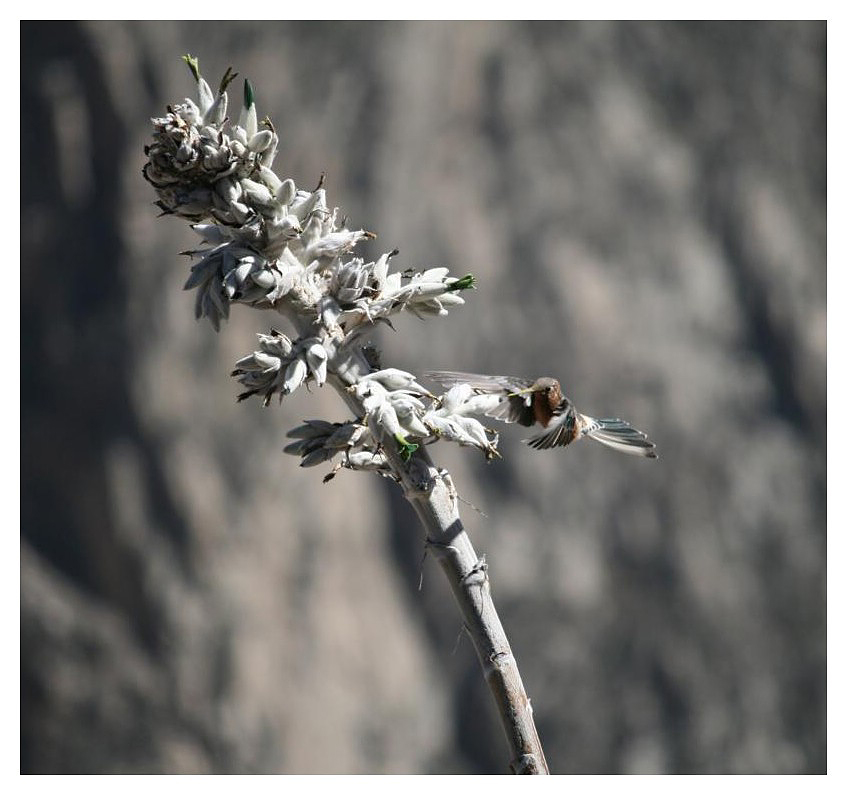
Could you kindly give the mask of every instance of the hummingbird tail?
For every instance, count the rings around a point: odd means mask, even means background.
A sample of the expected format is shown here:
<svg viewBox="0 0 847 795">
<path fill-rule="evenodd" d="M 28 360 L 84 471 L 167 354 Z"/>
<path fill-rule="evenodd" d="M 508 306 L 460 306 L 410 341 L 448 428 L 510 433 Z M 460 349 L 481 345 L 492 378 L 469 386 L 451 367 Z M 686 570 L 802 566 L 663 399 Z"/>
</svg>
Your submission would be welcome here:
<svg viewBox="0 0 847 795">
<path fill-rule="evenodd" d="M 651 458 L 658 458 L 655 448 L 655 444 L 648 439 L 647 435 L 633 427 L 628 423 L 619 419 L 606 418 L 602 419 L 595 419 L 584 417 L 588 424 L 584 431 L 585 435 L 604 445 L 621 453 Z"/>
</svg>

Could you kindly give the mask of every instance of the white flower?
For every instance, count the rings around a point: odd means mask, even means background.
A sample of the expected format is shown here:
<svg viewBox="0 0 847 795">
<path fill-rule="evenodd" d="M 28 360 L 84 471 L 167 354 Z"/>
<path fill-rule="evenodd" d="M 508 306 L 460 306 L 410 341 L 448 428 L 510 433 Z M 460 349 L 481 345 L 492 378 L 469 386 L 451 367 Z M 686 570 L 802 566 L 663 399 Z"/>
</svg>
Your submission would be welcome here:
<svg viewBox="0 0 847 795">
<path fill-rule="evenodd" d="M 466 415 L 470 413 L 484 413 L 497 405 L 500 401 L 499 395 L 475 395 L 469 384 L 456 384 L 439 401 L 440 405 L 427 412 L 422 418 L 423 423 L 441 438 L 456 442 L 465 446 L 473 446 L 484 451 L 488 459 L 499 456 L 496 450 L 497 435 L 489 431 L 477 420 Z"/>
<path fill-rule="evenodd" d="M 418 412 L 422 412 L 423 406 L 417 401 L 418 406 L 412 398 L 400 396 L 394 392 L 390 399 L 391 404 L 394 409 L 399 422 L 406 434 L 416 437 L 425 438 L 431 435 L 430 431 L 427 427 L 421 420 Z"/>
<path fill-rule="evenodd" d="M 454 386 L 441 397 L 441 407 L 434 412 L 441 416 L 478 414 L 485 415 L 499 405 L 503 399 L 499 394 L 475 394 L 470 385 L 462 383 Z"/>
<path fill-rule="evenodd" d="M 385 254 L 379 261 L 368 266 L 371 274 L 367 292 L 363 291 L 363 297 L 355 301 L 355 306 L 346 310 L 339 320 L 349 332 L 366 319 L 371 322 L 386 318 L 391 314 L 406 309 L 422 318 L 428 315 L 446 316 L 449 307 L 461 305 L 465 300 L 456 293 L 461 290 L 473 288 L 475 280 L 470 274 L 460 279 L 447 276 L 447 268 L 435 268 L 409 276 L 408 284 L 401 281 L 404 274 L 398 272 L 387 274 L 388 259 L 392 254 Z"/>
<path fill-rule="evenodd" d="M 473 395 L 473 389 L 469 384 L 461 383 L 451 388 L 441 399 L 441 407 L 437 412 L 439 415 L 446 416 L 453 413 Z"/>
<path fill-rule="evenodd" d="M 286 203 L 289 205 L 289 212 L 294 215 L 302 222 L 312 215 L 316 216 L 327 212 L 326 197 L 325 192 L 321 187 L 312 192 L 297 190 L 293 198 Z"/>
<path fill-rule="evenodd" d="M 201 260 L 193 265 L 184 289 L 196 289 L 195 314 L 198 319 L 204 316 L 209 318 L 216 330 L 220 328 L 220 320 L 229 317 L 229 303 L 238 302 L 262 306 L 271 306 L 290 291 L 295 281 L 290 269 L 281 270 L 256 252 L 231 241 L 209 249 L 201 249 L 189 253 L 203 255 Z M 207 231 L 203 231 L 204 236 L 213 236 Z"/>
<path fill-rule="evenodd" d="M 314 379 L 320 387 L 326 380 L 328 355 L 326 350 L 316 337 L 308 337 L 293 343 L 282 333 L 275 331 L 270 335 L 258 335 L 261 349 L 239 360 L 231 374 L 247 389 L 237 397 L 241 401 L 253 395 L 262 395 L 266 407 L 274 393 L 279 394 L 280 399 L 294 391 L 308 379 Z"/>
<path fill-rule="evenodd" d="M 325 438 L 334 433 L 340 424 L 318 419 L 306 420 L 303 425 L 294 428 L 287 433 L 288 438 L 304 440 L 308 440 L 316 438 Z"/>
<path fill-rule="evenodd" d="M 370 277 L 370 267 L 365 265 L 363 259 L 357 258 L 340 265 L 334 270 L 330 283 L 330 290 L 341 304 L 350 304 L 362 297 Z"/>
<path fill-rule="evenodd" d="M 274 196 L 269 188 L 265 185 L 246 178 L 242 178 L 239 184 L 246 198 L 249 202 L 250 206 L 267 212 L 272 216 L 282 207 Z"/>
<path fill-rule="evenodd" d="M 298 440 L 286 446 L 284 452 L 302 457 L 301 466 L 306 467 L 313 466 L 329 459 L 340 452 L 350 450 L 361 445 L 369 436 L 366 426 L 354 422 L 332 423 L 320 420 L 308 420 L 305 424 L 294 429 L 287 434 L 289 438 L 294 438 Z"/>
<path fill-rule="evenodd" d="M 276 137 L 274 133 L 269 130 L 262 130 L 253 135 L 250 139 L 247 145 L 247 148 L 256 153 L 261 153 L 268 149 L 274 142 Z"/>
<path fill-rule="evenodd" d="M 434 412 L 426 413 L 421 420 L 438 436 L 446 440 L 455 442 L 463 446 L 473 446 L 483 451 L 489 460 L 500 455 L 496 451 L 497 440 L 496 433 L 490 441 L 485 429 L 476 419 L 454 415 L 444 416 Z"/>
<path fill-rule="evenodd" d="M 320 342 L 316 340 L 306 348 L 306 362 L 318 385 L 321 386 L 325 383 L 327 375 L 327 367 L 328 355 L 326 350 Z"/>
<path fill-rule="evenodd" d="M 424 395 L 432 394 L 424 387 L 418 383 L 414 375 L 396 368 L 388 368 L 367 374 L 361 377 L 360 382 L 375 382 L 379 384 L 389 391 L 402 390 L 406 390 Z"/>
<path fill-rule="evenodd" d="M 308 373 L 308 367 L 306 361 L 299 356 L 291 360 L 287 366 L 281 387 L 281 395 L 289 394 L 296 390 L 304 381 Z"/>
<path fill-rule="evenodd" d="M 257 133 L 258 129 L 257 111 L 255 103 L 252 96 L 252 88 L 247 80 L 245 83 L 245 97 L 239 117 L 236 132 L 240 129 L 243 133 L 243 142 L 245 143 Z"/>
</svg>

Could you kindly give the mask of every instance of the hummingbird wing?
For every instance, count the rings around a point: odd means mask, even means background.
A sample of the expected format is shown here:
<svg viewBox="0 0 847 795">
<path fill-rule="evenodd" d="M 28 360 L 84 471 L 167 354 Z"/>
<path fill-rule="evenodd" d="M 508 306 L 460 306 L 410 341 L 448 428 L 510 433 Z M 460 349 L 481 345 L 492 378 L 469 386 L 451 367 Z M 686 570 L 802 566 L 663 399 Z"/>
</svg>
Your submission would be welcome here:
<svg viewBox="0 0 847 795">
<path fill-rule="evenodd" d="M 579 431 L 580 427 L 579 416 L 568 399 L 564 398 L 554 414 L 554 418 L 547 427 L 546 432 L 525 441 L 529 446 L 539 450 L 568 445 L 580 435 Z"/>
<path fill-rule="evenodd" d="M 658 458 L 654 445 L 645 434 L 623 420 L 609 418 L 597 419 L 578 413 L 569 407 L 563 414 L 560 422 L 551 423 L 546 433 L 527 440 L 527 444 L 536 449 L 547 449 L 553 447 L 564 446 L 577 439 L 587 436 L 608 447 L 622 453 L 650 458 Z"/>
<path fill-rule="evenodd" d="M 448 388 L 461 384 L 467 384 L 480 392 L 495 393 L 500 391 L 513 392 L 528 388 L 534 384 L 534 380 L 519 377 L 477 374 L 457 371 L 427 371 L 424 376 Z"/>
<path fill-rule="evenodd" d="M 658 458 L 655 448 L 655 444 L 645 434 L 628 423 L 619 419 L 614 418 L 594 419 L 583 415 L 582 420 L 588 421 L 582 430 L 583 434 L 608 447 L 622 453 L 650 458 Z"/>
<path fill-rule="evenodd" d="M 423 375 L 448 389 L 459 384 L 467 384 L 479 393 L 496 394 L 503 396 L 501 402 L 485 415 L 509 423 L 518 422 L 525 426 L 531 426 L 535 420 L 532 405 L 532 393 L 515 394 L 532 386 L 536 382 L 531 379 L 508 376 L 496 376 L 452 371 L 428 371 Z"/>
</svg>

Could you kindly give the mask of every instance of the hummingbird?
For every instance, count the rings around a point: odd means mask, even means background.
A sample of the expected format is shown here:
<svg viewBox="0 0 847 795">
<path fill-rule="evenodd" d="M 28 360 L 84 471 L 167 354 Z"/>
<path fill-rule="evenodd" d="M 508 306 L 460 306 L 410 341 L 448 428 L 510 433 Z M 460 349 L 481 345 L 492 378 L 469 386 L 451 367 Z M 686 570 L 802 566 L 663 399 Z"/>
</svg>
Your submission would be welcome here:
<svg viewBox="0 0 847 795">
<path fill-rule="evenodd" d="M 478 394 L 487 394 L 496 398 L 484 414 L 508 423 L 516 422 L 528 427 L 538 423 L 546 432 L 524 441 L 530 446 L 539 450 L 565 446 L 578 439 L 587 437 L 622 453 L 649 458 L 658 458 L 654 444 L 646 435 L 625 421 L 615 418 L 596 419 L 578 412 L 570 399 L 563 395 L 559 382 L 550 376 L 533 379 L 508 376 L 495 376 L 449 371 L 431 371 L 423 374 L 446 388 L 466 383 Z"/>
</svg>

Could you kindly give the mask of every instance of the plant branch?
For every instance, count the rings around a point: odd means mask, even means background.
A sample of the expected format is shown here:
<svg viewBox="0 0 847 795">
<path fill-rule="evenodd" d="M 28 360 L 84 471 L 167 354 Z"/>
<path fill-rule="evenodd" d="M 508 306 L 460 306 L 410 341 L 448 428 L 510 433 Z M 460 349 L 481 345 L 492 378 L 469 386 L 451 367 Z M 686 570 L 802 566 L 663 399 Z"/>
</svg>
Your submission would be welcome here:
<svg viewBox="0 0 847 795">
<path fill-rule="evenodd" d="M 342 455 L 342 467 L 377 471 L 398 481 L 424 526 L 426 542 L 448 579 L 497 706 L 511 751 L 511 769 L 516 773 L 549 773 L 514 656 L 492 601 L 486 563 L 477 556 L 459 518 L 457 495 L 447 471 L 434 466 L 424 445 L 442 439 L 481 450 L 489 460 L 497 456 L 497 435 L 469 414 L 487 414 L 504 397 L 475 395 L 469 384 L 458 384 L 437 398 L 410 373 L 393 368 L 380 369 L 358 344 L 362 333 L 404 310 L 421 317 L 442 317 L 465 302 L 460 293 L 476 286 L 472 273 L 455 279 L 445 267 L 389 272 L 389 260 L 399 252 L 395 250 L 370 263 L 348 256 L 359 242 L 375 236 L 366 230 L 349 230 L 327 206 L 323 178 L 313 191 L 298 190 L 292 179 L 281 180 L 271 169 L 279 140 L 271 123 L 259 125 L 252 86 L 245 84 L 244 101 L 236 125 L 229 124 L 227 86 L 235 75 L 228 69 L 216 95 L 202 76 L 196 57 L 184 57 L 197 86 L 197 100 L 169 107 L 167 115 L 153 120 L 154 132 L 143 174 L 156 191 L 161 212 L 189 220 L 203 244 L 186 254 L 198 258 L 184 287 L 195 291 L 195 315 L 208 318 L 217 331 L 235 303 L 277 312 L 288 319 L 300 335 L 294 341 L 276 329 L 258 336 L 260 349 L 237 361 L 232 374 L 245 387 L 238 400 L 256 396 L 267 406 L 274 396 L 284 397 L 305 383 L 332 384 L 356 418 L 344 424 L 312 419 L 288 433 L 295 440 L 284 451 L 301 456 L 301 466 L 312 466 Z"/>
</svg>

